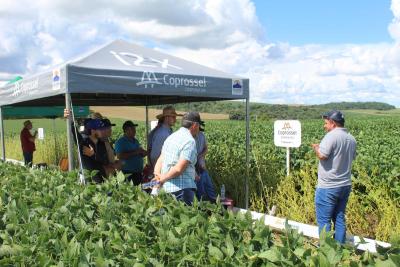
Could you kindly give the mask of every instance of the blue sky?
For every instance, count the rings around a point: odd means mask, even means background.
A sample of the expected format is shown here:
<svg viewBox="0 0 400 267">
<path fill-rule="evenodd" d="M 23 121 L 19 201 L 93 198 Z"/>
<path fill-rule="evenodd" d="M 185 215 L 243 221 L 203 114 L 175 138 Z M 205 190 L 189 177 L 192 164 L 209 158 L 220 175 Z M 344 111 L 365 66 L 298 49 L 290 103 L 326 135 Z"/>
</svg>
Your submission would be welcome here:
<svg viewBox="0 0 400 267">
<path fill-rule="evenodd" d="M 368 43 L 389 42 L 391 38 L 387 30 L 388 24 L 392 21 L 393 15 L 390 9 L 391 0 L 284 0 L 257 0 L 255 2 L 257 15 L 266 30 L 267 40 L 274 42 L 288 42 L 294 45 L 302 45 L 311 43 L 326 44 L 339 44 L 346 43 L 361 44 Z"/>
<path fill-rule="evenodd" d="M 151 47 L 188 60 L 227 72 L 250 78 L 250 101 L 283 104 L 317 104 L 335 101 L 381 101 L 400 107 L 400 0 L 209 0 L 112 0 L 76 0 L 72 5 L 70 0 L 0 0 L 0 80 L 6 81 L 18 75 L 25 76 L 49 69 L 53 66 L 92 50 L 118 38 Z"/>
</svg>

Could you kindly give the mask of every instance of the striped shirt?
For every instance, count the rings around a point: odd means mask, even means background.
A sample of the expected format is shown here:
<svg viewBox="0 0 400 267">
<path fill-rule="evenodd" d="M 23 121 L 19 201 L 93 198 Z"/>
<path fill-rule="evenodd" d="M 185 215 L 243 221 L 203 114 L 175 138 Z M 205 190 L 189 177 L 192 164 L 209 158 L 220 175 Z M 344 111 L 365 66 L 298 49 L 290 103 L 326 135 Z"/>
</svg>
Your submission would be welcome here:
<svg viewBox="0 0 400 267">
<path fill-rule="evenodd" d="M 164 174 L 168 172 L 170 168 L 176 165 L 179 160 L 183 159 L 189 161 L 188 165 L 181 175 L 173 178 L 164 183 L 163 188 L 168 193 L 175 192 L 187 188 L 196 188 L 196 185 L 194 181 L 195 177 L 195 166 L 197 159 L 197 152 L 196 143 L 193 137 L 190 132 L 187 128 L 181 127 L 179 130 L 169 136 L 165 141 L 162 149 L 163 159 L 161 173 Z"/>
</svg>

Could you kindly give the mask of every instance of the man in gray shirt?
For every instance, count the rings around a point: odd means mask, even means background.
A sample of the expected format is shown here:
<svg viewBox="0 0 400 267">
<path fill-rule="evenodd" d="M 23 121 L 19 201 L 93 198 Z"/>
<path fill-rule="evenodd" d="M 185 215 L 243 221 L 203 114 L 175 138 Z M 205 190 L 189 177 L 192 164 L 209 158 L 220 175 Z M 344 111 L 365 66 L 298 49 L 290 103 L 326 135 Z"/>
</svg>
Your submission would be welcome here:
<svg viewBox="0 0 400 267">
<path fill-rule="evenodd" d="M 151 166 L 154 168 L 158 158 L 161 154 L 161 150 L 165 140 L 172 134 L 172 129 L 171 127 L 175 125 L 177 116 L 183 116 L 180 114 L 176 113 L 175 109 L 171 106 L 166 106 L 163 110 L 162 114 L 157 115 L 156 118 L 160 121 L 156 128 L 151 131 L 148 137 L 148 147 L 150 158 L 149 158 Z"/>
<path fill-rule="evenodd" d="M 335 234 L 335 238 L 339 243 L 344 243 L 346 238 L 346 234 L 345 211 L 351 189 L 351 169 L 352 163 L 356 156 L 356 142 L 353 136 L 344 127 L 345 120 L 343 114 L 339 111 L 333 110 L 323 115 L 324 122 L 324 128 L 327 133 L 322 140 L 320 144 L 311 144 L 320 162 L 318 168 L 318 183 L 315 195 L 316 215 L 320 233 L 324 228 L 327 232 L 331 230 L 331 220 L 334 224 Z"/>
<path fill-rule="evenodd" d="M 197 156 L 196 171 L 200 178 L 201 179 L 196 180 L 197 191 L 196 194 L 198 200 L 207 200 L 215 203 L 216 198 L 216 194 L 212 180 L 210 176 L 206 167 L 205 157 L 207 152 L 208 152 L 208 148 L 206 138 L 204 134 L 204 128 L 205 124 L 202 120 L 200 123 L 200 131 L 195 138 L 197 151 Z"/>
</svg>

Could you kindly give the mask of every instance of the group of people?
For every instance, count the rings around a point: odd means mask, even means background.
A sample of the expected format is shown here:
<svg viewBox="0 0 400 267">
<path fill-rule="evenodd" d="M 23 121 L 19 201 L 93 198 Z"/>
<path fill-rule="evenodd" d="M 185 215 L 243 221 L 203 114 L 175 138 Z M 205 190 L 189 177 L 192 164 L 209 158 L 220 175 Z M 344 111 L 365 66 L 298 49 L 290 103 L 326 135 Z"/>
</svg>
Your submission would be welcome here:
<svg viewBox="0 0 400 267">
<path fill-rule="evenodd" d="M 149 165 L 155 176 L 154 180 L 159 182 L 158 186 L 190 206 L 196 193 L 199 199 L 215 200 L 216 194 L 205 164 L 205 156 L 207 152 L 207 143 L 203 131 L 204 123 L 197 112 L 189 112 L 183 115 L 177 114 L 173 107 L 169 106 L 164 108 L 162 113 L 157 116 L 158 124 L 148 135 L 148 150 L 143 149 L 136 137 L 136 125 L 131 121 L 127 121 L 122 125 L 124 135 L 116 141 L 114 149 L 110 141 L 112 123 L 97 113 L 92 114 L 92 118 L 88 119 L 84 122 L 85 131 L 81 134 L 73 127 L 82 158 L 83 167 L 88 170 L 94 171 L 93 180 L 98 183 L 103 182 L 109 176 L 120 170 L 127 175 L 127 180 L 136 185 L 142 182 L 143 158 L 147 156 Z M 351 171 L 352 163 L 356 156 L 356 142 L 353 136 L 344 128 L 345 120 L 343 114 L 339 111 L 333 110 L 323 115 L 325 129 L 327 133 L 319 144 L 311 144 L 319 161 L 318 172 L 318 183 L 315 195 L 315 203 L 316 215 L 319 231 L 331 231 L 331 222 L 333 222 L 335 231 L 335 239 L 341 243 L 345 243 L 346 235 L 345 210 L 351 190 Z M 35 139 L 38 131 L 31 133 L 32 124 L 29 120 L 25 122 L 20 136 L 25 164 L 29 166 L 32 164 L 32 156 L 35 149 Z M 177 116 L 182 116 L 181 127 L 174 133 L 172 129 L 176 122 Z M 64 116 L 69 117 L 69 111 L 66 110 Z"/>
<path fill-rule="evenodd" d="M 212 182 L 205 165 L 205 156 L 207 152 L 207 142 L 203 132 L 205 123 L 200 118 L 199 112 L 189 112 L 183 115 L 177 113 L 172 106 L 166 106 L 161 114 L 157 115 L 158 125 L 148 134 L 148 150 L 144 149 L 136 138 L 136 124 L 131 121 L 125 121 L 122 127 L 124 135 L 117 140 L 113 146 L 110 141 L 113 125 L 108 119 L 104 118 L 98 113 L 93 113 L 91 117 L 83 122 L 85 131 L 79 132 L 76 127 L 72 127 L 74 136 L 79 147 L 83 168 L 92 172 L 92 180 L 97 183 L 102 182 L 117 171 L 122 171 L 126 176 L 128 181 L 138 186 L 143 180 L 144 157 L 148 157 L 148 167 L 154 175 L 154 180 L 158 181 L 158 187 L 162 187 L 165 191 L 174 195 L 179 200 L 191 205 L 195 195 L 199 199 L 215 201 L 216 195 Z M 182 116 L 181 128 L 174 133 L 172 128 L 175 124 L 178 116 Z M 70 117 L 70 111 L 66 109 L 63 117 Z"/>
</svg>

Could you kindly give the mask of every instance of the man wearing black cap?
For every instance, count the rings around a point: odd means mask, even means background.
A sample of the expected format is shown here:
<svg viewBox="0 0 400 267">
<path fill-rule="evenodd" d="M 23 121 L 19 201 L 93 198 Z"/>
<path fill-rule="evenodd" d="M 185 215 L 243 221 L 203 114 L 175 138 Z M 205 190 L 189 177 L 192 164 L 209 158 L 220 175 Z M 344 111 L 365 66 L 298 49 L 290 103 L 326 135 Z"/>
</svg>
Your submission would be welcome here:
<svg viewBox="0 0 400 267">
<path fill-rule="evenodd" d="M 345 211 L 351 189 L 351 169 L 352 163 L 356 156 L 356 142 L 353 136 L 344 127 L 345 120 L 343 114 L 339 111 L 333 110 L 323 115 L 324 122 L 324 128 L 327 133 L 322 140 L 320 144 L 311 144 L 319 160 L 318 173 L 318 183 L 315 195 L 316 215 L 320 233 L 324 228 L 327 232 L 331 230 L 331 220 L 334 224 L 335 238 L 339 243 L 344 243 L 346 238 L 346 234 Z"/>
<path fill-rule="evenodd" d="M 181 128 L 166 139 L 162 148 L 161 154 L 157 161 L 154 171 L 155 179 L 159 181 L 161 186 L 166 192 L 174 195 L 178 200 L 183 201 L 188 205 L 193 204 L 194 193 L 196 189 L 195 178 L 196 176 L 195 165 L 197 161 L 197 153 L 196 144 L 194 137 L 200 132 L 200 124 L 203 123 L 198 112 L 189 112 L 184 115 L 182 119 Z"/>
<path fill-rule="evenodd" d="M 134 185 L 138 185 L 142 182 L 143 162 L 143 157 L 147 156 L 147 151 L 143 149 L 137 139 L 135 138 L 136 134 L 136 127 L 139 126 L 131 121 L 126 121 L 123 125 L 124 136 L 117 140 L 115 146 L 115 150 L 119 159 L 123 162 L 122 168 L 123 174 L 129 174 L 127 180 L 132 181 Z"/>
<path fill-rule="evenodd" d="M 82 164 L 84 169 L 92 171 L 94 170 L 98 171 L 92 178 L 94 182 L 99 183 L 103 182 L 106 177 L 114 171 L 114 167 L 108 161 L 106 148 L 104 143 L 101 139 L 104 135 L 104 131 L 106 128 L 102 120 L 98 119 L 93 119 L 88 121 L 85 127 L 85 130 L 88 136 L 83 138 L 79 144 L 82 160 Z"/>
<path fill-rule="evenodd" d="M 116 162 L 115 157 L 115 152 L 113 147 L 110 141 L 110 139 L 112 135 L 112 127 L 116 125 L 110 122 L 110 120 L 105 118 L 106 119 L 102 119 L 102 123 L 103 122 L 105 127 L 102 140 L 105 144 L 108 159 L 110 163 L 114 163 Z"/>
</svg>

